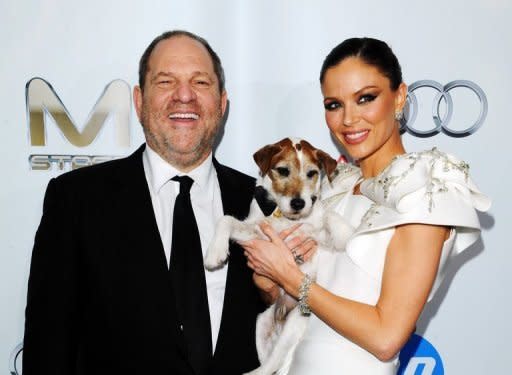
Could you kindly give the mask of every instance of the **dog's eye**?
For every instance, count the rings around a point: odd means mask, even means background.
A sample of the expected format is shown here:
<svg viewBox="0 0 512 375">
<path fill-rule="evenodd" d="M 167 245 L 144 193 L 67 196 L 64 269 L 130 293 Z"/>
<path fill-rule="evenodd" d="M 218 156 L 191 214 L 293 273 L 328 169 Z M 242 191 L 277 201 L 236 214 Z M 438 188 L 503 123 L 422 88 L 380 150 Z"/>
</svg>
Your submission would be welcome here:
<svg viewBox="0 0 512 375">
<path fill-rule="evenodd" d="M 312 170 L 308 172 L 307 175 L 308 178 L 311 179 L 318 174 L 318 171 L 314 170 Z"/>
<path fill-rule="evenodd" d="M 288 168 L 284 167 L 277 167 L 276 169 L 280 176 L 287 177 L 289 176 L 290 172 Z"/>
</svg>

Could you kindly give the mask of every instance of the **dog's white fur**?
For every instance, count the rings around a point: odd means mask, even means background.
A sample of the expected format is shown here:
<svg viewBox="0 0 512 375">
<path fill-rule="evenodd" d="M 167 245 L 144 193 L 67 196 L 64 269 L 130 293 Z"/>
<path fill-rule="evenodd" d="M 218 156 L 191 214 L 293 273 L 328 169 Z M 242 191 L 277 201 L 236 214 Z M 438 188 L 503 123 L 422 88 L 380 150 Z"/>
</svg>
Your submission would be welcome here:
<svg viewBox="0 0 512 375">
<path fill-rule="evenodd" d="M 313 258 L 299 267 L 303 271 L 315 279 L 319 252 L 343 249 L 352 229 L 341 216 L 332 211 L 325 210 L 319 198 L 321 178 L 335 170 L 336 162 L 321 150 L 316 149 L 305 141 L 294 139 L 284 139 L 278 143 L 266 146 L 258 151 L 254 157 L 260 168 L 259 186 L 263 186 L 282 214 L 279 218 L 272 214 L 266 218 L 255 199 L 251 203 L 249 215 L 243 222 L 229 216 L 224 216 L 218 223 L 215 235 L 208 249 L 204 262 L 206 269 L 216 269 L 225 262 L 229 254 L 229 240 L 244 241 L 256 238 L 266 238 L 261 231 L 258 224 L 265 219 L 278 233 L 297 223 L 301 223 L 300 232 L 316 241 L 319 246 Z M 305 331 L 308 321 L 307 317 L 302 315 L 297 307 L 297 301 L 282 290 L 277 301 L 257 317 L 256 334 L 256 344 L 261 366 L 249 374 L 269 375 L 276 373 L 285 374 L 295 348 Z M 279 172 L 279 168 L 287 168 L 288 176 L 282 176 Z M 291 204 L 294 199 L 302 200 L 302 204 Z M 288 186 L 278 179 L 287 181 L 294 185 Z M 294 177 L 300 181 L 290 182 Z M 303 208 L 296 209 L 303 204 Z"/>
</svg>

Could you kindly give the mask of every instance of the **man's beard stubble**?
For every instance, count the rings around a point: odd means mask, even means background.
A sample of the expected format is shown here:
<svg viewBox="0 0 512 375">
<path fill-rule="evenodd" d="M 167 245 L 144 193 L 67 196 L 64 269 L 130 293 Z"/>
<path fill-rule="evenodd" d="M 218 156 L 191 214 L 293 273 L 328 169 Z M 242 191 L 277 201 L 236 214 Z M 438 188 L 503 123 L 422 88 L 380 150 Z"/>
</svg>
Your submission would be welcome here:
<svg viewBox="0 0 512 375">
<path fill-rule="evenodd" d="M 221 113 L 221 108 L 219 107 L 216 112 L 208 118 L 216 124 L 210 128 L 208 123 L 203 125 L 207 130 L 198 140 L 191 150 L 185 152 L 176 148 L 173 144 L 170 132 L 165 133 L 161 136 L 145 125 L 150 123 L 150 118 L 154 119 L 156 124 L 160 115 L 148 111 L 146 106 L 143 106 L 142 111 L 141 122 L 146 140 L 147 144 L 165 160 L 172 165 L 181 170 L 187 171 L 200 164 L 209 154 L 212 150 L 215 140 L 219 130 L 222 118 Z M 202 108 L 198 111 L 201 115 L 202 119 L 205 113 Z M 171 112 L 166 110 L 166 113 Z"/>
</svg>

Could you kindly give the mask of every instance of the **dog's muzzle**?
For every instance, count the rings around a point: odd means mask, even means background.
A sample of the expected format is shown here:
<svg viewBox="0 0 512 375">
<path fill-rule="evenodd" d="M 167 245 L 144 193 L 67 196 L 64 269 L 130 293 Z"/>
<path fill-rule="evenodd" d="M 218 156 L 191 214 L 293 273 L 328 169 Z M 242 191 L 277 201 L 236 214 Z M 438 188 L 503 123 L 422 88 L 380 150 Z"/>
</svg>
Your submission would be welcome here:
<svg viewBox="0 0 512 375">
<path fill-rule="evenodd" d="M 290 201 L 290 205 L 293 210 L 298 211 L 302 210 L 305 206 L 305 201 L 301 198 L 294 198 Z"/>
</svg>

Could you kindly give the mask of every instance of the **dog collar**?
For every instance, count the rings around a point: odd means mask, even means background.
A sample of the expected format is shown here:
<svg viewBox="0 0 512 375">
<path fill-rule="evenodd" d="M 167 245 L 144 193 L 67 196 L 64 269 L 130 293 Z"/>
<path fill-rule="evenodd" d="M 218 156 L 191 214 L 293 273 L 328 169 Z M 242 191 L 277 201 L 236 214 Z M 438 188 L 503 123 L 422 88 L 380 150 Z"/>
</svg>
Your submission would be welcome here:
<svg viewBox="0 0 512 375">
<path fill-rule="evenodd" d="M 280 209 L 278 208 L 280 207 L 276 207 L 274 211 L 272 212 L 272 216 L 276 218 L 280 218 L 282 217 L 282 213 Z"/>
</svg>

